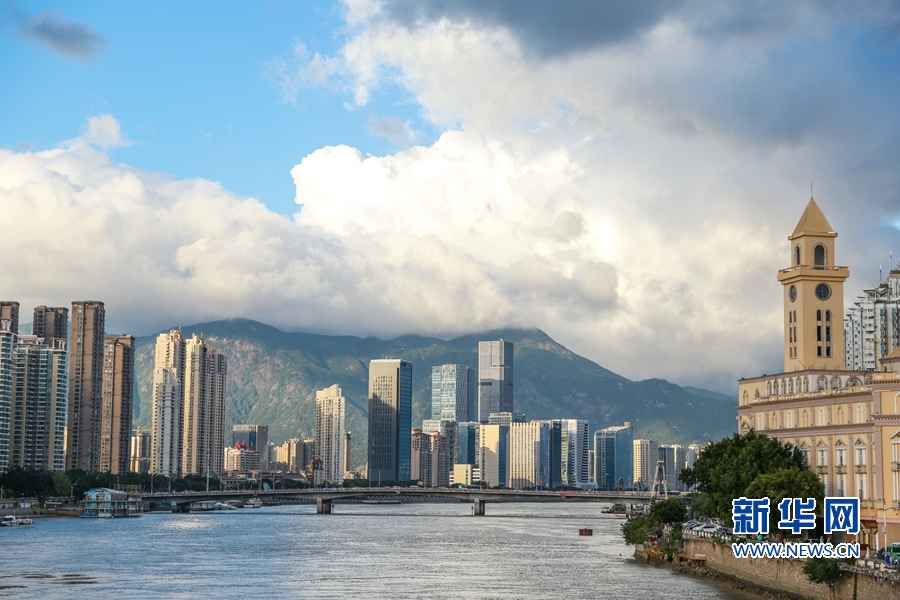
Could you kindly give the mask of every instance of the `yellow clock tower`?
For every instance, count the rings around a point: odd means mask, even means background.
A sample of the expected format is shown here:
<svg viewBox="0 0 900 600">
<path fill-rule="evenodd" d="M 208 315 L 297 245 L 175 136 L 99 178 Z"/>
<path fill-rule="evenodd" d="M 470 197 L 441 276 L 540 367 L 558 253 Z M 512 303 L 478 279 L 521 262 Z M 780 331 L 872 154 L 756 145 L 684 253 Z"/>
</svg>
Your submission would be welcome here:
<svg viewBox="0 0 900 600">
<path fill-rule="evenodd" d="M 791 242 L 791 266 L 778 272 L 778 279 L 784 287 L 784 372 L 802 371 L 809 369 L 842 370 L 844 366 L 843 299 L 843 283 L 849 276 L 849 268 L 835 265 L 834 241 L 837 236 L 812 197 L 792 235 L 788 238 Z"/>
</svg>

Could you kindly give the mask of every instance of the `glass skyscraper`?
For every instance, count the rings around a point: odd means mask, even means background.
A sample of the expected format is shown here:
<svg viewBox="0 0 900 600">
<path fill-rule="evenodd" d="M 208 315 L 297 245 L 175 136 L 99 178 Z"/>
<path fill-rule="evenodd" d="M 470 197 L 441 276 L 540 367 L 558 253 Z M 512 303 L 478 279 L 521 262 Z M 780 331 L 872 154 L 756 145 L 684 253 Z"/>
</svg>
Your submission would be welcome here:
<svg viewBox="0 0 900 600">
<path fill-rule="evenodd" d="M 479 341 L 479 350 L 478 377 L 479 381 L 478 396 L 478 420 L 482 423 L 488 423 L 490 413 L 514 412 L 513 392 L 514 370 L 514 355 L 513 342 L 497 341 Z"/>
<path fill-rule="evenodd" d="M 595 462 L 595 480 L 599 489 L 609 490 L 618 489 L 630 489 L 633 484 L 633 458 L 634 446 L 633 429 L 630 422 L 625 422 L 624 426 L 618 426 L 601 429 L 595 432 L 594 440 Z"/>
<path fill-rule="evenodd" d="M 399 359 L 370 360 L 369 377 L 369 446 L 368 451 L 369 481 L 385 481 L 406 482 L 410 481 L 410 446 L 412 390 L 412 363 Z"/>
<path fill-rule="evenodd" d="M 466 365 L 450 364 L 432 367 L 432 401 L 431 420 L 448 420 L 460 422 L 470 421 L 476 419 L 475 410 L 475 371 Z"/>
</svg>

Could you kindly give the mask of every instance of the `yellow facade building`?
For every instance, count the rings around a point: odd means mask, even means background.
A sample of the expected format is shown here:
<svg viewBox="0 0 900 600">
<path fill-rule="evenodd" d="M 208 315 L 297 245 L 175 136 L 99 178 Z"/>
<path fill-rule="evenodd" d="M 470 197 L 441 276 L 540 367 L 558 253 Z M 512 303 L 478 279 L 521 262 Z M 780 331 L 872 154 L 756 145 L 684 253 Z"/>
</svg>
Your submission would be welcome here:
<svg viewBox="0 0 900 600">
<path fill-rule="evenodd" d="M 791 237 L 790 266 L 778 272 L 778 279 L 784 287 L 784 369 L 782 373 L 739 380 L 738 426 L 742 435 L 751 429 L 796 445 L 801 449 L 810 467 L 824 481 L 826 496 L 858 496 L 861 500 L 861 530 L 858 542 L 877 548 L 900 540 L 900 349 L 885 358 L 881 372 L 844 370 L 843 311 L 843 283 L 849 275 L 849 268 L 835 265 L 835 233 L 814 200 L 811 199 Z"/>
</svg>

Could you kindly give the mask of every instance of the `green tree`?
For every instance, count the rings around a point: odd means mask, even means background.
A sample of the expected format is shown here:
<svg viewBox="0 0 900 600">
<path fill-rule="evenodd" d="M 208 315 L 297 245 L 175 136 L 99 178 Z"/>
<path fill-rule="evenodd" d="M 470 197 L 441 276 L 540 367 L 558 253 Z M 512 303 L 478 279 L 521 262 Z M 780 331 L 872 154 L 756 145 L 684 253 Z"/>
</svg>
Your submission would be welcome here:
<svg viewBox="0 0 900 600">
<path fill-rule="evenodd" d="M 642 544 L 646 542 L 655 529 L 649 517 L 647 516 L 640 516 L 627 520 L 622 526 L 622 530 L 625 541 L 627 545 Z"/>
<path fill-rule="evenodd" d="M 803 569 L 808 578 L 811 582 L 824 584 L 833 590 L 841 577 L 840 564 L 852 564 L 854 559 L 844 559 L 822 558 L 813 557 L 806 560 Z"/>
<path fill-rule="evenodd" d="M 770 532 L 777 532 L 780 516 L 779 503 L 785 498 L 815 498 L 817 510 L 823 505 L 824 497 L 824 485 L 818 477 L 807 468 L 789 467 L 791 468 L 781 468 L 769 473 L 763 473 L 757 476 L 747 488 L 744 495 L 749 498 L 761 498 L 768 497 L 770 501 Z"/>
<path fill-rule="evenodd" d="M 69 496 L 71 489 L 71 482 L 65 473 L 54 473 L 52 477 L 54 482 L 54 495 L 59 496 Z"/>
<path fill-rule="evenodd" d="M 663 500 L 658 500 L 651 503 L 650 510 L 650 518 L 655 523 L 681 523 L 686 519 L 687 509 L 685 502 L 679 498 L 670 498 Z"/>
<path fill-rule="evenodd" d="M 681 481 L 690 486 L 697 486 L 698 491 L 708 494 L 711 509 L 715 516 L 730 524 L 732 512 L 732 500 L 746 495 L 747 489 L 760 474 L 771 473 L 780 469 L 796 468 L 802 470 L 808 469 L 799 448 L 751 430 L 742 436 L 738 434 L 711 444 L 704 448 L 693 467 L 684 469 L 681 474 Z"/>
<path fill-rule="evenodd" d="M 22 496 L 43 498 L 54 494 L 55 486 L 53 474 L 49 471 L 27 468 L 14 467 L 9 469 L 6 473 L 0 476 L 0 487 L 3 487 L 10 496 Z"/>
</svg>

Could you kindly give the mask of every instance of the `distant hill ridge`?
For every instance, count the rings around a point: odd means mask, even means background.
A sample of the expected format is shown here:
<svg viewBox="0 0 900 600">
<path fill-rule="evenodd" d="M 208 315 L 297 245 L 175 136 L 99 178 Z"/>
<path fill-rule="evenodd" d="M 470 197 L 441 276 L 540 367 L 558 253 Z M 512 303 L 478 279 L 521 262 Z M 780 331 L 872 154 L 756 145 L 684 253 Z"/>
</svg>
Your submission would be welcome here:
<svg viewBox="0 0 900 600">
<path fill-rule="evenodd" d="M 347 400 L 346 428 L 353 434 L 352 464 L 361 465 L 366 462 L 368 361 L 375 358 L 402 358 L 413 363 L 413 427 L 430 417 L 431 366 L 457 362 L 477 369 L 477 341 L 503 339 L 515 343 L 515 407 L 530 419 L 569 418 L 590 419 L 591 430 L 632 421 L 636 437 L 648 437 L 662 443 L 686 443 L 716 439 L 732 434 L 735 427 L 735 399 L 709 390 L 681 387 L 659 378 L 633 382 L 569 350 L 538 329 L 498 329 L 468 334 L 449 340 L 407 334 L 391 340 L 282 331 L 274 327 L 247 319 L 231 319 L 181 327 L 184 334 L 202 333 L 204 338 L 224 351 L 228 359 L 227 442 L 233 423 L 269 424 L 269 439 L 276 443 L 300 435 L 314 434 L 315 391 L 339 383 Z M 137 382 L 134 425 L 149 429 L 151 422 L 151 386 L 156 335 L 137 338 L 136 374 Z"/>
</svg>

